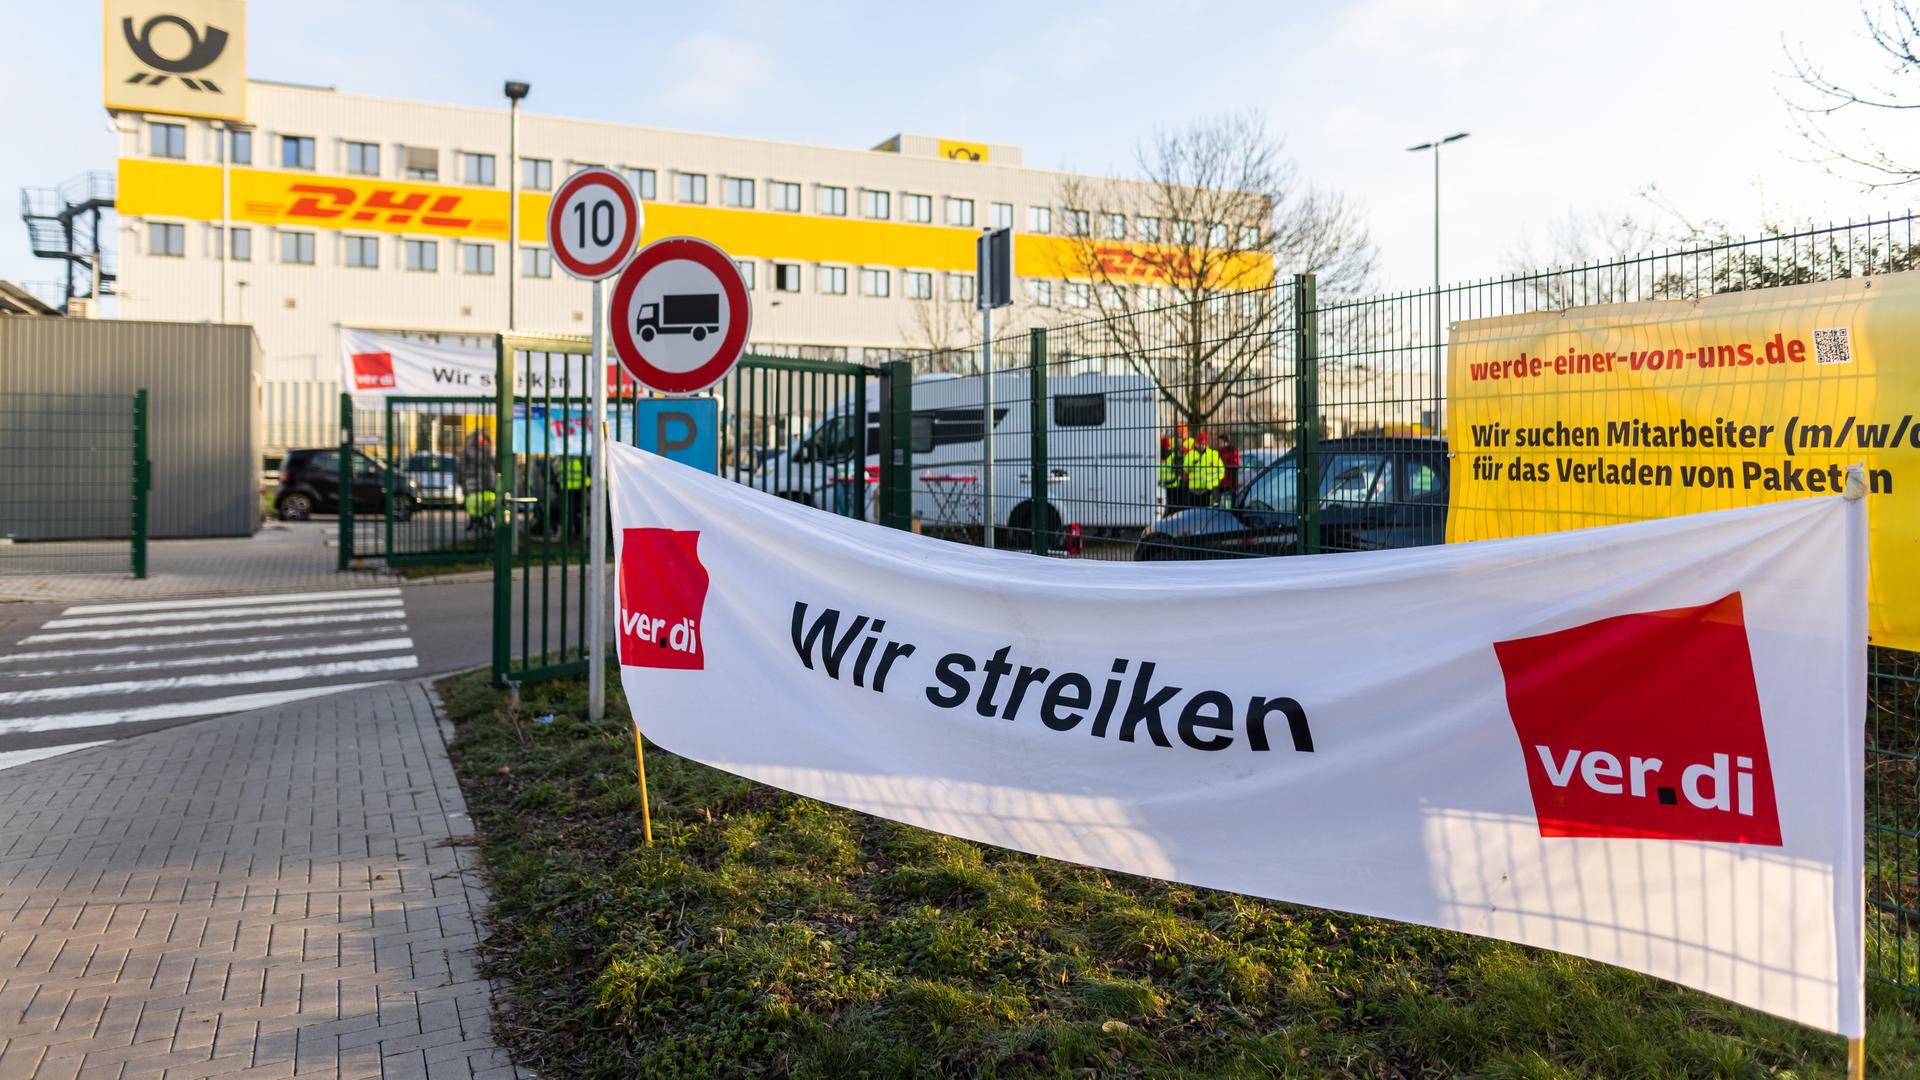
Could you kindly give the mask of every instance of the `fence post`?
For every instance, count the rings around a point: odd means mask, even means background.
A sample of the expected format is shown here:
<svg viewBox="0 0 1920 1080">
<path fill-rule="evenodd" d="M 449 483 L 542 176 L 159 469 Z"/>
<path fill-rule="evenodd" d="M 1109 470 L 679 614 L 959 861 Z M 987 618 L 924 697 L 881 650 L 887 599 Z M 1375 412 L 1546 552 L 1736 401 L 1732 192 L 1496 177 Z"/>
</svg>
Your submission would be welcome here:
<svg viewBox="0 0 1920 1080">
<path fill-rule="evenodd" d="M 1045 328 L 1030 329 L 1029 371 L 1030 391 L 1029 523 L 1032 554 L 1045 556 L 1048 552 L 1052 541 L 1050 527 L 1050 472 L 1048 458 L 1049 407 L 1047 392 L 1047 353 Z"/>
<path fill-rule="evenodd" d="M 515 472 L 512 434 L 515 394 L 514 354 L 503 335 L 496 335 L 495 455 L 496 459 L 495 504 L 491 512 L 495 517 L 492 623 L 492 682 L 497 687 L 505 686 L 511 662 L 513 532 L 516 528 L 518 513 L 513 501 Z"/>
<path fill-rule="evenodd" d="M 1295 274 L 1294 285 L 1294 321 L 1295 408 L 1297 471 L 1297 551 L 1301 554 L 1316 554 L 1320 549 L 1318 502 L 1320 488 L 1318 372 L 1318 344 L 1316 282 L 1313 273 Z"/>
<path fill-rule="evenodd" d="M 341 414 L 337 474 L 339 489 L 337 515 L 337 531 L 338 571 L 345 572 L 352 568 L 354 556 L 353 545 L 354 524 L 353 517 L 353 480 L 354 408 L 351 394 L 344 392 L 340 395 Z"/>
<path fill-rule="evenodd" d="M 880 487 L 876 517 L 882 526 L 902 530 L 912 529 L 912 363 L 906 360 L 895 360 L 881 364 L 878 387 L 880 420 L 879 445 L 876 449 L 880 459 Z"/>
<path fill-rule="evenodd" d="M 133 399 L 131 514 L 131 568 L 135 579 L 145 579 L 148 573 L 149 494 L 151 487 L 151 463 L 148 456 L 149 436 L 149 392 L 144 388 L 136 391 Z"/>
</svg>

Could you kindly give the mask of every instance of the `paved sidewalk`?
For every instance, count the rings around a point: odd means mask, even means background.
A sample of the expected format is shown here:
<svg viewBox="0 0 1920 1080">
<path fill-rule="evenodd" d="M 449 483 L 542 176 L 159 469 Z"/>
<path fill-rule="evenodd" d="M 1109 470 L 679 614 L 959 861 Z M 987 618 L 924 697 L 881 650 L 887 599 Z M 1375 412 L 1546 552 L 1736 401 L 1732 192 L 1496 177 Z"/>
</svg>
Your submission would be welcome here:
<svg viewBox="0 0 1920 1080">
<path fill-rule="evenodd" d="M 37 560 L 12 557 L 0 563 L 0 570 L 12 569 L 12 573 L 0 574 L 0 601 L 53 602 L 148 599 L 249 592 L 306 591 L 395 583 L 376 559 L 366 565 L 379 569 L 343 574 L 337 571 L 338 552 L 331 541 L 335 529 L 331 522 L 270 523 L 252 537 L 152 540 L 148 547 L 149 577 L 143 581 L 132 578 L 122 544 L 117 560 L 93 560 L 101 569 L 91 572 L 35 573 Z M 45 545 L 50 552 L 64 545 Z"/>
<path fill-rule="evenodd" d="M 470 832 L 429 689 L 417 682 L 394 684 L 269 710 L 195 723 L 12 769 L 0 777 L 0 1080 L 89 1077 L 512 1077 L 518 1075 L 489 1037 L 490 987 L 475 970 L 475 916 L 485 900 L 473 849 L 443 842 Z"/>
</svg>

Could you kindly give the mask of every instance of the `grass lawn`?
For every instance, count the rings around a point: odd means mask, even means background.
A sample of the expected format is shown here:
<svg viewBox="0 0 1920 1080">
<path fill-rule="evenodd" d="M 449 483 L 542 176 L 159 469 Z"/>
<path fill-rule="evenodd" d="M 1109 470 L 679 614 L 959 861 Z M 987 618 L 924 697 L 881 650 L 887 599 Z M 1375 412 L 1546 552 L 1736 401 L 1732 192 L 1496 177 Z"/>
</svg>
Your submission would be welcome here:
<svg viewBox="0 0 1920 1080">
<path fill-rule="evenodd" d="M 584 681 L 530 686 L 515 707 L 476 673 L 440 684 L 458 731 L 453 754 L 480 836 L 493 894 L 487 966 L 504 989 L 501 1037 L 519 1063 L 549 1077 L 1529 1077 L 1842 1077 L 1843 1041 L 1620 969 L 1493 941 L 1093 870 L 943 836 L 776 791 L 648 747 L 655 847 L 643 847 L 631 729 L 623 720 L 586 724 Z M 1920 1077 L 1920 1003 L 1880 989 L 1872 994 L 1869 1077 Z M 615 680 L 610 712 L 627 715 Z"/>
</svg>

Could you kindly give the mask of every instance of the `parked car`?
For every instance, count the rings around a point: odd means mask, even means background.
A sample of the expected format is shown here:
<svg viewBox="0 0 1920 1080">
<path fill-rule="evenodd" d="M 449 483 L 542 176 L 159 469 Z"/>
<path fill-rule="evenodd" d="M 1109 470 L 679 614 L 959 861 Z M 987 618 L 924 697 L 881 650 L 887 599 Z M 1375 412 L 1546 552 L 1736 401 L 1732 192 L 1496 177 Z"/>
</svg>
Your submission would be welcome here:
<svg viewBox="0 0 1920 1080">
<path fill-rule="evenodd" d="M 1321 551 L 1370 550 L 1443 544 L 1449 488 L 1449 468 L 1445 440 L 1426 437 L 1358 437 L 1327 440 L 1320 444 L 1317 516 Z M 1134 554 L 1137 560 L 1203 559 L 1247 555 L 1286 555 L 1298 553 L 1298 451 L 1290 451 L 1243 482 L 1238 490 L 1218 504 L 1179 511 L 1147 528 Z"/>
<path fill-rule="evenodd" d="M 420 506 L 458 506 L 463 503 L 465 492 L 458 474 L 458 462 L 453 455 L 428 452 L 417 452 L 408 456 L 402 469 L 418 488 Z"/>
<path fill-rule="evenodd" d="M 275 512 L 281 520 L 304 520 L 316 513 L 338 513 L 340 505 L 339 449 L 328 448 L 290 450 L 282 462 L 279 486 L 274 497 Z M 382 463 L 354 450 L 354 475 L 351 486 L 353 510 L 357 513 L 383 514 L 387 504 L 388 471 Z M 421 500 L 418 486 L 403 472 L 393 476 L 393 514 L 396 521 L 408 520 Z"/>
</svg>

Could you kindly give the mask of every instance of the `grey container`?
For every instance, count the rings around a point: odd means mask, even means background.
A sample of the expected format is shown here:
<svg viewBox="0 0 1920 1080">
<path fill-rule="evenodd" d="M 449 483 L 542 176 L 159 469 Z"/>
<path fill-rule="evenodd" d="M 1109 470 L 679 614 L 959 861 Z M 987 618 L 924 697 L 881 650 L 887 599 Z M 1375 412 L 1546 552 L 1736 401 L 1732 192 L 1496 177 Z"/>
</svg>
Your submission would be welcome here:
<svg viewBox="0 0 1920 1080">
<path fill-rule="evenodd" d="M 153 464 L 149 537 L 168 538 L 252 535 L 260 525 L 261 409 L 260 375 L 263 352 L 252 326 L 28 316 L 0 316 L 0 395 L 123 395 L 130 426 L 136 390 L 149 390 L 149 457 Z M 22 520 L 88 522 L 96 537 L 127 536 L 130 513 L 48 514 L 30 504 L 67 490 L 77 494 L 99 475 L 98 465 L 74 453 L 31 454 L 36 460 L 0 462 L 0 507 L 26 507 Z M 79 536 L 26 536 L 0 522 L 0 533 L 15 532 L 22 539 L 71 539 Z M 49 397 L 48 408 L 60 409 L 58 397 Z"/>
</svg>

